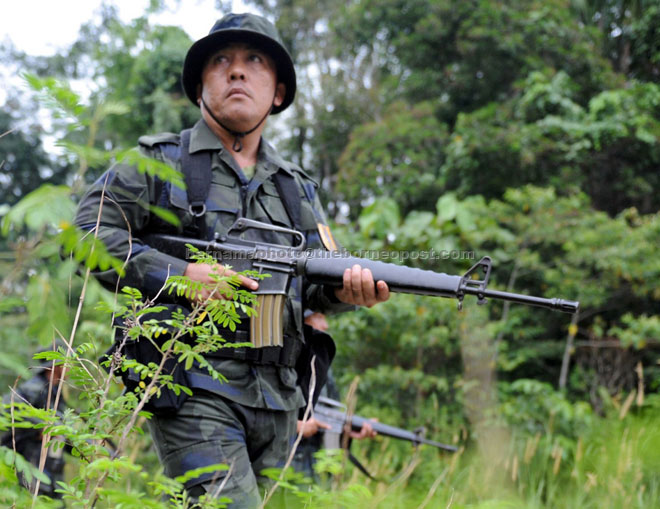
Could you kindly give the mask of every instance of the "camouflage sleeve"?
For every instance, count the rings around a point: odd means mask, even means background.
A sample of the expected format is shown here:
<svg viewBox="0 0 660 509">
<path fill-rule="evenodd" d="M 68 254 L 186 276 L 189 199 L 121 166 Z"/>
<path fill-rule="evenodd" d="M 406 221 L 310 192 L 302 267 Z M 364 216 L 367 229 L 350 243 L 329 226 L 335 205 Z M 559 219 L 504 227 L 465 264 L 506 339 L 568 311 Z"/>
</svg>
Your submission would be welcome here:
<svg viewBox="0 0 660 509">
<path fill-rule="evenodd" d="M 153 249 L 139 240 L 140 233 L 148 230 L 151 216 L 150 208 L 155 202 L 155 186 L 154 179 L 138 171 L 134 166 L 123 164 L 115 164 L 91 186 L 81 200 L 76 215 L 75 224 L 83 230 L 93 232 L 99 222 L 98 237 L 105 244 L 110 254 L 125 262 L 125 275 L 120 282 L 120 287 L 129 286 L 140 290 L 145 296 L 152 297 L 161 289 L 169 275 L 182 275 L 186 267 L 186 262 Z M 115 270 L 95 271 L 94 275 L 107 289 L 114 290 L 118 280 L 118 275 Z"/>
<path fill-rule="evenodd" d="M 331 250 L 341 248 L 335 242 L 327 225 L 326 215 L 317 192 L 317 184 L 304 174 L 298 173 L 305 196 L 301 210 L 302 216 L 302 222 L 306 229 L 307 248 Z M 327 314 L 331 314 L 355 310 L 356 306 L 343 303 L 335 297 L 334 288 L 326 285 L 308 284 L 305 289 L 306 308 Z"/>
</svg>

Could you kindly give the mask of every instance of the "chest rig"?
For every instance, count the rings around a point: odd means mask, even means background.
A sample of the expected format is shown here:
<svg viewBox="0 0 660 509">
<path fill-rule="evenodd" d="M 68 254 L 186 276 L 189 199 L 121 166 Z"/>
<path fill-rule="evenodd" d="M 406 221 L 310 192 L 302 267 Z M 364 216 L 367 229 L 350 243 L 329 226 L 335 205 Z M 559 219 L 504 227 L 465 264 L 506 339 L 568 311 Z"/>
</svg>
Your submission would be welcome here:
<svg viewBox="0 0 660 509">
<path fill-rule="evenodd" d="M 296 341 L 285 341 L 281 321 L 276 317 L 281 317 L 284 311 L 287 295 L 266 293 L 257 295 L 258 313 L 250 318 L 249 330 L 240 328 L 235 332 L 227 331 L 228 339 L 241 342 L 250 340 L 255 348 L 236 348 L 222 349 L 213 355 L 268 364 L 271 357 L 275 364 L 291 365 L 293 360 L 287 353 L 294 354 Z M 189 150 L 192 130 L 188 129 L 181 132 L 180 143 L 166 142 L 157 144 L 163 154 L 170 159 L 180 163 L 186 185 L 188 212 L 193 219 L 192 224 L 183 231 L 184 236 L 193 237 L 203 240 L 209 240 L 211 235 L 207 228 L 205 217 L 207 211 L 206 204 L 212 179 L 212 163 L 210 151 L 201 151 L 191 154 Z M 286 171 L 278 171 L 271 176 L 278 194 L 291 223 L 296 231 L 302 231 L 301 200 L 295 178 Z M 285 361 L 282 357 L 288 357 Z"/>
</svg>

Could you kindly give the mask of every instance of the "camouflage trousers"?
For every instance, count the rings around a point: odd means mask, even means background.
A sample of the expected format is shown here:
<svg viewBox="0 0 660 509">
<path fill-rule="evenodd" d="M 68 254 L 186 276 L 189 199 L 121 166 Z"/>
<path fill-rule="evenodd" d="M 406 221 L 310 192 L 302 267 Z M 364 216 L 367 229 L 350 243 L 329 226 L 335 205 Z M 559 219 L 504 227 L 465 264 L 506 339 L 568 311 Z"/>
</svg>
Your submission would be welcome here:
<svg viewBox="0 0 660 509">
<path fill-rule="evenodd" d="M 297 411 L 278 411 L 246 407 L 206 391 L 196 390 L 194 395 L 186 400 L 179 412 L 172 416 L 154 415 L 148 422 L 157 453 L 166 475 L 176 477 L 190 470 L 220 463 L 228 464 L 231 470 L 206 473 L 185 483 L 185 487 L 192 496 L 197 497 L 206 494 L 231 498 L 234 502 L 229 506 L 233 508 L 256 507 L 261 499 L 260 486 L 268 485 L 268 479 L 260 474 L 266 468 L 283 468 L 295 437 Z"/>
</svg>

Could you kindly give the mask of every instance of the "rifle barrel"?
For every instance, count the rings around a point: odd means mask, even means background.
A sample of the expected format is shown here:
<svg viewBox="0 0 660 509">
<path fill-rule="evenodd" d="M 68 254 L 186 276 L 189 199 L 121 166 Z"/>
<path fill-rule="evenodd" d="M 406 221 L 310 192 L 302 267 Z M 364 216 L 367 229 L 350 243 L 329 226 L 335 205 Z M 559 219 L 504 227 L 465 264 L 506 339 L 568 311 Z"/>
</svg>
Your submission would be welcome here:
<svg viewBox="0 0 660 509">
<path fill-rule="evenodd" d="M 424 438 L 418 433 L 399 428 L 367 419 L 358 415 L 353 415 L 351 419 L 351 428 L 355 431 L 360 431 L 365 423 L 369 423 L 375 431 L 384 436 L 410 441 L 414 444 L 425 444 L 449 451 L 454 452 L 458 450 L 455 446 L 445 444 Z M 330 425 L 333 432 L 341 433 L 346 422 L 347 415 L 341 403 L 335 400 L 321 396 L 315 407 L 314 411 L 320 420 Z"/>
<path fill-rule="evenodd" d="M 321 252 L 300 260 L 303 265 L 298 270 L 314 283 L 342 286 L 343 280 L 343 273 L 345 269 L 357 264 L 372 271 L 374 281 L 382 280 L 387 283 L 390 291 L 394 292 L 453 298 L 460 298 L 465 294 L 508 301 L 572 313 L 578 312 L 579 302 L 555 298 L 551 299 L 467 286 L 463 285 L 463 277 L 367 259 L 349 256 L 341 256 L 331 252 Z"/>
<path fill-rule="evenodd" d="M 457 447 L 430 440 L 423 437 L 416 433 L 374 421 L 355 415 L 353 415 L 351 422 L 353 430 L 357 431 L 361 430 L 365 422 L 369 423 L 375 431 L 382 435 L 395 438 L 407 440 L 415 444 L 422 444 L 429 445 L 449 451 L 454 452 L 458 451 Z"/>
<path fill-rule="evenodd" d="M 579 302 L 555 298 L 550 299 L 507 292 L 487 289 L 483 290 L 468 287 L 463 290 L 466 294 L 474 295 L 479 297 L 490 298 L 501 300 L 505 300 L 518 303 L 551 309 L 569 313 L 576 313 L 579 308 Z"/>
</svg>

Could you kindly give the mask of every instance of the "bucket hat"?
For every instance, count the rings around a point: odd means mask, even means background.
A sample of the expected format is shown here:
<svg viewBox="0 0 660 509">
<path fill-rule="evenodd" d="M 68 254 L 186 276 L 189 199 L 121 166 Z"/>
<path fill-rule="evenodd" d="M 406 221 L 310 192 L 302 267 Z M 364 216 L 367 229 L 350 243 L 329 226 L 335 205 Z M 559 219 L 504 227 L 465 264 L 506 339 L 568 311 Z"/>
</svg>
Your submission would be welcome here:
<svg viewBox="0 0 660 509">
<path fill-rule="evenodd" d="M 214 24 L 208 35 L 195 42 L 190 48 L 185 58 L 182 74 L 182 84 L 187 97 L 197 106 L 197 86 L 201 81 L 201 74 L 208 57 L 220 47 L 233 42 L 242 42 L 254 45 L 269 54 L 275 63 L 277 71 L 277 81 L 285 84 L 286 89 L 282 104 L 272 109 L 271 114 L 276 114 L 284 110 L 290 105 L 294 98 L 296 90 L 296 78 L 293 60 L 285 47 L 275 26 L 264 17 L 253 14 L 231 14 L 225 16 Z"/>
</svg>

